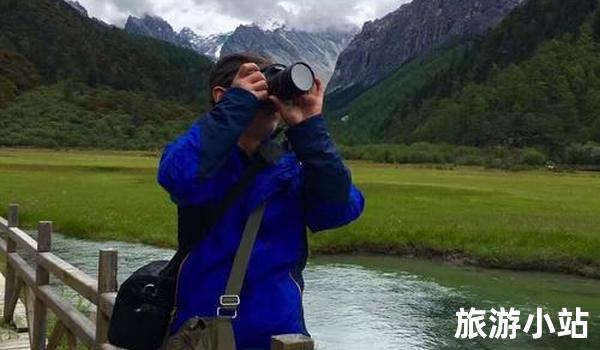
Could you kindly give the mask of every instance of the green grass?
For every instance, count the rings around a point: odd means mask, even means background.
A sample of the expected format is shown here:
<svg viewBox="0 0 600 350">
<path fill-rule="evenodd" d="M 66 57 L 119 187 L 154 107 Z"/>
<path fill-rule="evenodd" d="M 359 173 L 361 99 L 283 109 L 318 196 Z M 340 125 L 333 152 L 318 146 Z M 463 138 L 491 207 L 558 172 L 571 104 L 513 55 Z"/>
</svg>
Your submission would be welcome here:
<svg viewBox="0 0 600 350">
<path fill-rule="evenodd" d="M 560 261 L 564 265 L 575 261 L 600 267 L 600 173 L 553 173 L 544 171 L 508 172 L 465 167 L 443 170 L 425 167 L 384 165 L 351 162 L 354 181 L 364 192 L 367 202 L 365 213 L 356 223 L 335 231 L 311 236 L 313 252 L 352 251 L 397 252 L 419 250 L 461 253 L 499 266 L 536 265 Z M 21 220 L 27 227 L 34 227 L 39 220 L 54 220 L 54 230 L 78 237 L 98 240 L 113 239 L 141 242 L 172 247 L 176 241 L 176 211 L 167 194 L 156 183 L 157 156 L 144 153 L 82 152 L 0 149 L 0 204 L 3 208 L 10 203 L 20 203 Z"/>
</svg>

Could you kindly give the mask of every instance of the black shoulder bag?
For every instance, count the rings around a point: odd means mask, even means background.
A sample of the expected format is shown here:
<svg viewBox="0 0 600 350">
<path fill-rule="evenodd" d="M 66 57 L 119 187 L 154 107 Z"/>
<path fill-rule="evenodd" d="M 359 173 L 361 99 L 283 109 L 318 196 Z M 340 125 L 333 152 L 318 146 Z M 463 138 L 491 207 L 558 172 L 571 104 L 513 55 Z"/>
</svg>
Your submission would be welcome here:
<svg viewBox="0 0 600 350">
<path fill-rule="evenodd" d="M 180 208 L 178 213 L 180 230 L 179 247 L 173 258 L 169 261 L 154 261 L 144 266 L 135 272 L 123 283 L 118 292 L 110 323 L 108 338 L 110 343 L 119 347 L 132 350 L 155 350 L 160 348 L 168 335 L 171 322 L 174 316 L 176 287 L 180 267 L 189 253 L 202 239 L 208 230 L 218 223 L 233 204 L 249 187 L 259 172 L 271 164 L 275 164 L 281 156 L 282 152 L 278 144 L 270 143 L 265 143 L 257 154 L 252 159 L 240 182 L 230 189 L 224 199 L 214 207 L 215 209 L 195 207 L 187 208 Z M 196 237 L 181 237 L 181 225 L 188 225 L 194 216 L 202 216 L 203 223 L 199 226 Z"/>
</svg>

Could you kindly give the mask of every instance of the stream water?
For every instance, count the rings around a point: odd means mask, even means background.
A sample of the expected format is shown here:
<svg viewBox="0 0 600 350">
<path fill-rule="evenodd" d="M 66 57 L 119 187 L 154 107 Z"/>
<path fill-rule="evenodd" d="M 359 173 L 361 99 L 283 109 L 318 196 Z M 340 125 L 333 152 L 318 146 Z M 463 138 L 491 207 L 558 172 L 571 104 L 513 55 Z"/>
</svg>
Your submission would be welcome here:
<svg viewBox="0 0 600 350">
<path fill-rule="evenodd" d="M 600 281 L 564 275 L 507 271 L 455 266 L 439 262 L 375 256 L 312 257 L 305 272 L 306 288 L 304 298 L 307 325 L 320 350 L 464 349 L 600 349 Z M 564 306 L 574 313 L 577 306 L 590 315 L 581 319 L 587 322 L 588 339 L 572 339 L 551 334 L 544 320 L 542 339 L 534 340 L 532 335 L 536 330 L 535 319 L 528 334 L 518 330 L 516 340 L 483 339 L 479 337 L 469 340 L 455 339 L 458 321 L 456 313 L 461 307 L 487 310 L 484 331 L 489 334 L 492 322 L 488 319 L 491 308 L 513 307 L 521 312 L 520 325 L 524 328 L 529 314 L 535 315 L 538 307 L 548 314 L 557 332 L 561 330 L 558 313 Z M 57 234 L 53 236 L 53 252 L 91 275 L 96 276 L 98 249 L 115 248 L 119 250 L 119 277 L 121 281 L 137 268 L 151 260 L 171 258 L 172 251 L 143 245 L 118 242 L 89 242 L 65 237 Z M 71 292 L 63 290 L 67 296 L 74 296 Z"/>
</svg>

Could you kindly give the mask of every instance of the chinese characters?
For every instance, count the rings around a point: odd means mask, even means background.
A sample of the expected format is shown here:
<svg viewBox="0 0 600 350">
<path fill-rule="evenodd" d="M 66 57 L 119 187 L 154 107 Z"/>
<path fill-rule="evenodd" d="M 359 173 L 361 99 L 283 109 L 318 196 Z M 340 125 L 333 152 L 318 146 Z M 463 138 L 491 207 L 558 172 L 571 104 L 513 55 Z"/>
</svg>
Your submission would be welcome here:
<svg viewBox="0 0 600 350">
<path fill-rule="evenodd" d="M 574 339 L 587 339 L 587 321 L 583 319 L 589 317 L 589 313 L 581 310 L 578 306 L 574 313 L 564 308 L 558 313 L 558 331 L 553 322 L 550 314 L 544 312 L 542 308 L 537 308 L 536 313 L 528 315 L 524 326 L 522 328 L 520 321 L 521 312 L 511 307 L 508 311 L 502 306 L 498 311 L 494 308 L 488 311 L 471 308 L 468 312 L 462 307 L 456 314 L 458 323 L 455 338 L 464 339 L 473 339 L 479 337 L 485 339 L 516 339 L 518 330 L 531 335 L 533 339 L 541 339 L 544 334 L 555 334 L 559 337 L 570 337 Z"/>
</svg>

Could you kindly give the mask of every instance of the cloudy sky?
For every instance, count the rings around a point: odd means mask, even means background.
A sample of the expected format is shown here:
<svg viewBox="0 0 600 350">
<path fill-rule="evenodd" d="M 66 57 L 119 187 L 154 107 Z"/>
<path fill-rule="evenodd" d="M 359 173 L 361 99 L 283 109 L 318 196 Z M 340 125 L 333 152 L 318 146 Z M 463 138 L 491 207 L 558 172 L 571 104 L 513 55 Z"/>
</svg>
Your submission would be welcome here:
<svg viewBox="0 0 600 350">
<path fill-rule="evenodd" d="M 203 35 L 230 31 L 236 28 L 239 24 L 264 23 L 274 20 L 298 28 L 309 30 L 314 30 L 329 26 L 341 26 L 347 24 L 353 24 L 361 26 L 365 21 L 380 17 L 394 10 L 409 0 L 301 0 L 297 1 L 281 0 L 78 0 L 88 11 L 91 16 L 99 18 L 109 23 L 123 27 L 128 15 L 140 16 L 147 13 L 164 17 L 177 31 L 184 27 L 189 27 Z"/>
</svg>

